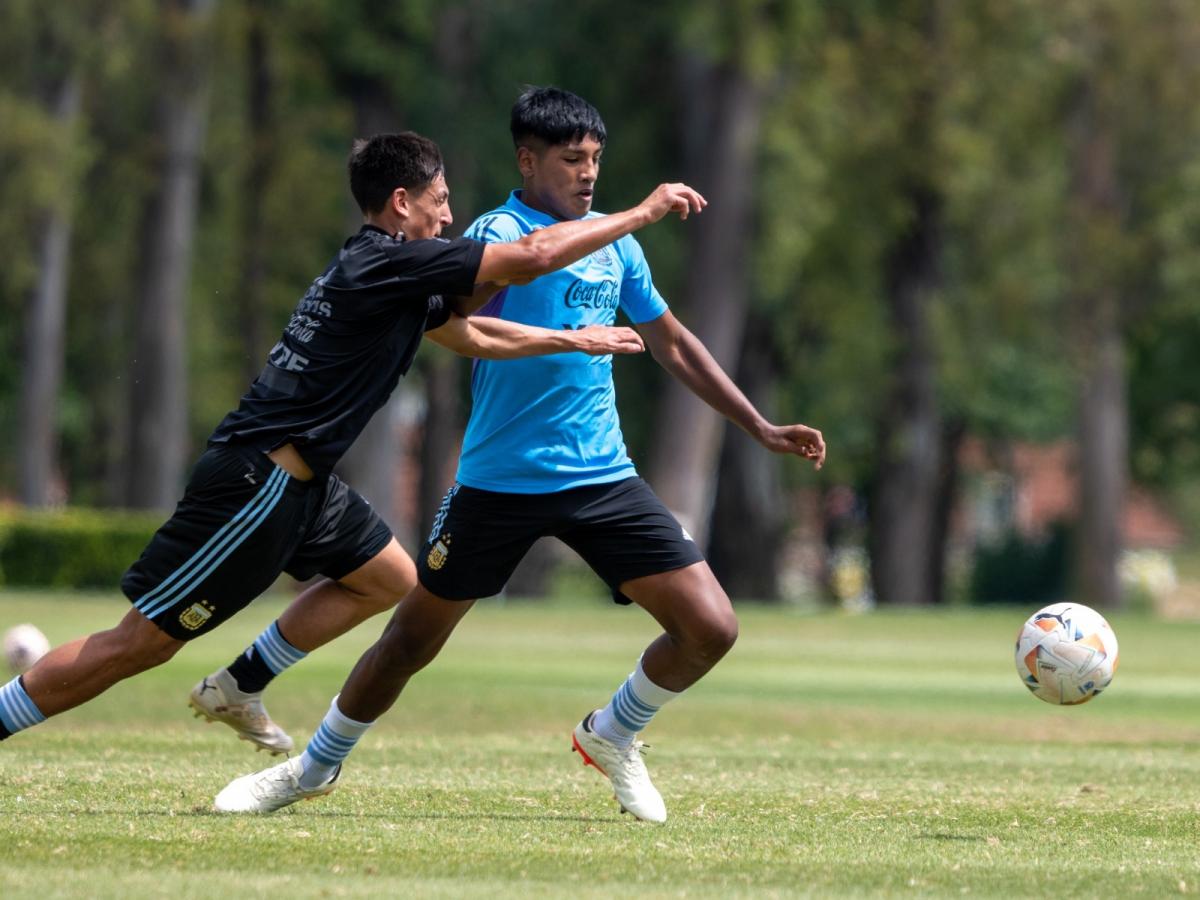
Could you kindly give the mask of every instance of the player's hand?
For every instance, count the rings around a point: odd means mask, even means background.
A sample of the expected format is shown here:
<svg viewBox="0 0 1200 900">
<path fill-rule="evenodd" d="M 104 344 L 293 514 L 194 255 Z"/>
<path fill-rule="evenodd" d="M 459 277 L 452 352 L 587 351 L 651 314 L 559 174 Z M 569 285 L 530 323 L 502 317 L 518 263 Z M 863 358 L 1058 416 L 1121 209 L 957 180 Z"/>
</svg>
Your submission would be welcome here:
<svg viewBox="0 0 1200 900">
<path fill-rule="evenodd" d="M 595 356 L 613 354 L 632 354 L 642 352 L 645 348 L 641 336 L 633 328 L 598 325 L 592 325 L 571 332 L 571 336 L 576 346 L 576 350 Z"/>
<path fill-rule="evenodd" d="M 640 205 L 652 215 L 651 221 L 656 222 L 671 212 L 678 213 L 681 219 L 686 219 L 690 212 L 700 213 L 707 205 L 705 198 L 693 189 L 682 183 L 661 184 Z"/>
<path fill-rule="evenodd" d="M 760 438 L 760 442 L 768 449 L 777 453 L 790 453 L 813 461 L 815 469 L 819 470 L 823 465 L 826 453 L 826 448 L 820 431 L 801 424 L 781 426 L 770 425 Z"/>
</svg>

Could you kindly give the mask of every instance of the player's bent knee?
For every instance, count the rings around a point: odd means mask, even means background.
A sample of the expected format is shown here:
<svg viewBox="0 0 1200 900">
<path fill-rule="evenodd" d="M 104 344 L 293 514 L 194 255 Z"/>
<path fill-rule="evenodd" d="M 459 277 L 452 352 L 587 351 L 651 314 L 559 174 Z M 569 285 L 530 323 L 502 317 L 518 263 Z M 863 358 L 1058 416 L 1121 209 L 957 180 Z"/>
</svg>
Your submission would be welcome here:
<svg viewBox="0 0 1200 900">
<path fill-rule="evenodd" d="M 116 628 L 109 632 L 110 640 L 120 669 L 128 674 L 134 674 L 167 662 L 183 647 L 185 642 L 172 637 L 138 613 L 132 611 Z"/>
<path fill-rule="evenodd" d="M 410 558 L 397 546 L 387 548 L 363 567 L 339 581 L 339 585 L 374 614 L 393 608 L 417 583 L 416 567 Z"/>
<path fill-rule="evenodd" d="M 731 612 L 727 615 L 723 615 L 705 620 L 704 624 L 695 638 L 699 654 L 707 659 L 718 660 L 726 654 L 734 645 L 738 636 L 738 625 L 736 617 Z"/>
<path fill-rule="evenodd" d="M 165 640 L 146 640 L 139 643 L 126 645 L 123 655 L 123 668 L 130 674 L 135 674 L 160 665 L 170 660 L 182 647 L 184 642 L 175 640 L 164 634 Z"/>
</svg>

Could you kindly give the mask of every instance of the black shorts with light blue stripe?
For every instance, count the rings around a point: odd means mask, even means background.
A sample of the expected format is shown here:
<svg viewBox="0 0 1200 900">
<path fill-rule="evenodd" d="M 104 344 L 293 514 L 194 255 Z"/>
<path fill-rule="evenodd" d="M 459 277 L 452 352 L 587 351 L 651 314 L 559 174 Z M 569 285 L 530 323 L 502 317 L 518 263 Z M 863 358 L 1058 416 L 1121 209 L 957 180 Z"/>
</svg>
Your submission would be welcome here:
<svg viewBox="0 0 1200 900">
<path fill-rule="evenodd" d="M 391 539 L 391 532 L 367 502 L 334 475 L 301 483 L 273 464 L 263 453 L 249 448 L 224 445 L 209 448 L 198 461 L 177 508 L 122 579 L 122 589 L 136 609 L 174 638 L 187 640 L 210 631 L 263 593 L 284 572 L 302 581 L 318 573 L 335 579 L 350 573 L 379 553 Z"/>
</svg>

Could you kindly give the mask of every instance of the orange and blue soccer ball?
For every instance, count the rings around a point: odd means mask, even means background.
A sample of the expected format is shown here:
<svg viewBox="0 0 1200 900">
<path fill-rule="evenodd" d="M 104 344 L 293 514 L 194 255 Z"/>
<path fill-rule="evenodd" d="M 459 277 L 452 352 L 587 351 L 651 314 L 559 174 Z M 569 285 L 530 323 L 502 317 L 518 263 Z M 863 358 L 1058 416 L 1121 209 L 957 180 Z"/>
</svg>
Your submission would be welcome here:
<svg viewBox="0 0 1200 900">
<path fill-rule="evenodd" d="M 1055 705 L 1074 705 L 1086 702 L 1099 694 L 1110 685 L 1118 665 L 1118 643 L 1115 634 L 1103 616 L 1089 607 L 1075 603 L 1058 603 L 1046 607 L 1033 614 L 1022 626 L 1017 636 L 1015 658 L 1017 672 L 1028 689 L 1039 699 Z"/>
</svg>

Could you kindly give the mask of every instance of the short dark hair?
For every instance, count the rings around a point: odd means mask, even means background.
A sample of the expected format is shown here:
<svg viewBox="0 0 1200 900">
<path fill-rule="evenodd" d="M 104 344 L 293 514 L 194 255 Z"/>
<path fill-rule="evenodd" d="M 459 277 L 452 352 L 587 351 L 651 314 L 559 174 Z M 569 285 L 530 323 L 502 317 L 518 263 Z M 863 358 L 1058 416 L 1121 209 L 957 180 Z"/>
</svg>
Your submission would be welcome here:
<svg viewBox="0 0 1200 900">
<path fill-rule="evenodd" d="M 351 192 L 364 214 L 381 212 L 396 189 L 402 187 L 419 194 L 445 169 L 440 150 L 435 142 L 411 131 L 389 134 L 378 134 L 366 140 L 355 140 L 348 162 L 348 169 Z"/>
<path fill-rule="evenodd" d="M 540 139 L 550 145 L 564 144 L 591 136 L 604 146 L 607 136 L 605 126 L 599 113 L 591 104 L 571 92 L 550 86 L 543 87 L 531 86 L 524 90 L 512 108 L 510 124 L 514 144 L 519 146 L 530 138 Z"/>
</svg>

